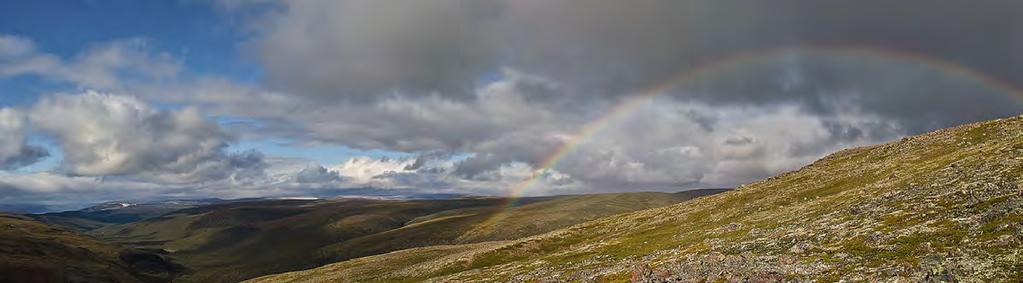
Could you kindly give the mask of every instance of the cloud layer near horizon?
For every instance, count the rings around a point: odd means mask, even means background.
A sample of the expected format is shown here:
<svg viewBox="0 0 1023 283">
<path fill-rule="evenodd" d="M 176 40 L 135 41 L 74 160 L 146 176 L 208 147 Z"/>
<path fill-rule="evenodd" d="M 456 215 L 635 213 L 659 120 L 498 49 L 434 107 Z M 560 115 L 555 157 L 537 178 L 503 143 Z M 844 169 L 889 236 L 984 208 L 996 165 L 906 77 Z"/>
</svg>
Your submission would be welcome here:
<svg viewBox="0 0 1023 283">
<path fill-rule="evenodd" d="M 1023 20 L 1014 15 L 1023 5 L 1014 1 L 975 3 L 899 1 L 776 1 L 768 5 L 757 1 L 415 1 L 223 1 L 220 6 L 228 16 L 236 16 L 248 37 L 237 46 L 257 62 L 264 76 L 257 82 L 241 82 L 222 75 L 189 73 L 186 62 L 134 38 L 95 43 L 65 57 L 50 53 L 27 37 L 0 34 L 0 78 L 35 76 L 71 85 L 67 92 L 45 96 L 27 107 L 0 109 L 0 166 L 0 191 L 9 192 L 0 202 L 50 202 L 86 187 L 95 201 L 116 196 L 259 196 L 315 194 L 327 189 L 364 187 L 450 193 L 502 194 L 539 172 L 543 178 L 518 194 L 532 195 L 735 186 L 796 168 L 841 148 L 877 143 L 948 126 L 1017 114 L 1023 109 L 1014 86 L 1023 83 L 1023 57 L 1014 51 L 1023 45 Z M 296 148 L 322 144 L 406 153 L 410 158 L 351 157 L 334 165 L 267 155 L 258 151 L 232 151 L 233 142 L 287 139 Z M 34 134 L 52 138 L 63 159 L 55 170 L 31 173 L 11 171 L 44 158 L 48 152 L 31 141 Z M 550 168 L 537 168 L 558 152 L 566 153 Z M 658 96 L 621 108 L 654 89 Z M 249 15 L 252 5 L 266 8 Z"/>
</svg>

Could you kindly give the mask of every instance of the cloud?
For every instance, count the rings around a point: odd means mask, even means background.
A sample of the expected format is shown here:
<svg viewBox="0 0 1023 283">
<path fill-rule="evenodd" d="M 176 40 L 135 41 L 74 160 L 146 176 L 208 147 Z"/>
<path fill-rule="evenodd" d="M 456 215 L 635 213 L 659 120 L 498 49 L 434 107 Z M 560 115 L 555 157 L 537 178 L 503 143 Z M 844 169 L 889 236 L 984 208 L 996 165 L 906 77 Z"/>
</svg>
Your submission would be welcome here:
<svg viewBox="0 0 1023 283">
<path fill-rule="evenodd" d="M 258 51 L 258 56 L 265 66 L 270 84 L 280 87 L 322 97 L 337 97 L 341 93 L 352 99 L 366 98 L 391 90 L 409 91 L 423 93 L 465 94 L 472 90 L 477 74 L 486 71 L 486 60 L 492 59 L 490 40 L 485 34 L 495 7 L 488 1 L 441 0 L 437 1 L 392 2 L 382 1 L 298 1 L 284 2 L 280 12 L 269 18 L 268 29 L 252 43 Z M 236 2 L 228 7 L 239 7 Z"/>
<path fill-rule="evenodd" d="M 457 161 L 447 158 L 437 158 L 435 152 L 414 158 L 374 158 L 366 156 L 357 156 L 325 169 L 315 169 L 317 171 L 340 175 L 342 181 L 333 185 L 348 188 L 379 188 L 387 190 L 409 190 L 420 193 L 445 193 L 491 195 L 500 195 L 510 193 L 509 189 L 534 177 L 537 170 L 530 165 L 520 162 L 512 162 L 500 165 L 494 170 L 485 172 L 490 176 L 473 179 L 467 179 L 455 172 Z M 532 195 L 541 195 L 555 193 L 579 192 L 583 187 L 569 176 L 554 170 L 545 170 L 536 182 L 531 182 L 538 185 L 518 193 Z M 410 166 L 419 163 L 418 167 Z"/>
<path fill-rule="evenodd" d="M 322 132 L 317 128 L 307 128 L 307 136 L 321 137 L 334 143 L 379 145 L 371 141 L 388 141 L 375 134 L 393 135 L 396 139 L 386 146 L 426 151 L 444 149 L 448 152 L 470 152 L 465 158 L 423 156 L 399 159 L 356 157 L 324 170 L 340 173 L 346 186 L 366 186 L 388 188 L 448 189 L 484 193 L 502 193 L 536 173 L 536 165 L 567 143 L 575 144 L 532 190 L 534 194 L 575 192 L 584 188 L 589 191 L 642 190 L 670 190 L 694 187 L 731 186 L 797 168 L 830 152 L 846 147 L 883 142 L 906 134 L 907 130 L 901 120 L 863 110 L 853 94 L 848 99 L 835 99 L 824 111 L 794 103 L 758 105 L 720 105 L 668 96 L 661 96 L 626 111 L 590 136 L 578 137 L 579 130 L 617 108 L 619 103 L 609 103 L 581 111 L 566 104 L 557 106 L 529 99 L 531 90 L 516 82 L 520 77 L 508 76 L 478 90 L 476 100 L 462 102 L 441 98 L 419 99 L 396 98 L 365 107 L 330 104 L 331 111 L 312 110 L 292 115 L 297 126 L 302 121 L 332 121 L 329 126 L 339 131 Z M 483 131 L 463 131 L 474 124 Z M 399 120 L 407 123 L 384 123 Z"/>
<path fill-rule="evenodd" d="M 415 163 L 415 159 L 400 159 L 382 158 L 378 159 L 367 157 L 356 157 L 349 160 L 330 169 L 337 172 L 342 176 L 351 182 L 366 185 L 373 185 L 376 178 L 382 175 L 392 173 L 408 172 L 413 170 L 405 170 Z"/>
<path fill-rule="evenodd" d="M 32 164 L 50 155 L 47 150 L 37 146 L 26 144 L 25 122 L 23 115 L 20 111 L 9 108 L 0 108 L 0 170 L 6 170 L 15 169 Z"/>
<path fill-rule="evenodd" d="M 428 1 L 406 2 L 353 0 L 349 1 L 289 1 L 258 19 L 264 29 L 256 31 L 251 47 L 257 51 L 273 85 L 295 93 L 347 98 L 390 95 L 396 90 L 415 95 L 438 94 L 464 98 L 476 81 L 505 66 L 575 84 L 581 95 L 620 95 L 648 87 L 731 54 L 791 46 L 863 46 L 942 58 L 1020 85 L 1023 57 L 1014 56 L 1014 47 L 1023 44 L 1023 37 L 1015 33 L 1023 24 L 1014 14 L 1023 4 L 1012 1 L 987 2 L 982 5 L 960 2 L 904 1 L 893 3 L 886 1 L 821 1 L 787 0 L 768 4 L 745 1 L 624 1 L 602 0 L 579 3 L 571 1 Z"/>
<path fill-rule="evenodd" d="M 102 94 L 56 95 L 27 110 L 32 126 L 55 137 L 66 156 L 59 175 L 5 176 L 11 187 L 70 188 L 80 183 L 115 191 L 136 185 L 167 195 L 293 195 L 341 188 L 368 187 L 447 192 L 504 193 L 536 175 L 540 178 L 521 194 L 541 194 L 731 186 L 793 169 L 840 148 L 881 142 L 952 125 L 1016 114 L 1023 110 L 1013 86 L 1022 84 L 1023 59 L 1014 47 L 1023 46 L 1022 23 L 1014 14 L 1023 4 L 1011 2 L 962 3 L 782 0 L 768 4 L 751 1 L 436 1 L 254 1 L 270 8 L 249 9 L 245 1 L 219 1 L 223 13 L 245 13 L 248 42 L 241 44 L 261 65 L 266 82 L 239 83 L 223 77 L 179 76 L 182 61 L 149 49 L 143 41 L 129 40 L 95 44 L 67 58 L 44 52 L 26 37 L 0 36 L 0 77 L 36 75 L 71 84 L 137 94 L 138 98 Z M 418 157 L 396 159 L 355 157 L 336 165 L 268 156 L 253 151 L 231 153 L 225 147 L 233 139 L 288 138 L 298 143 L 343 145 L 358 149 L 402 151 Z M 658 89 L 658 97 L 632 105 L 634 100 L 681 75 L 687 78 Z M 238 120 L 220 127 L 205 120 L 208 115 Z M 0 145 L 25 143 L 19 138 L 0 138 Z M 556 155 L 553 168 L 537 168 Z"/>
<path fill-rule="evenodd" d="M 34 52 L 36 48 L 34 42 L 25 38 L 9 35 L 0 35 L 0 58 L 15 58 L 28 55 Z"/>
<path fill-rule="evenodd" d="M 314 196 L 330 197 L 336 190 L 350 187 L 334 171 L 322 171 L 315 161 L 275 157 L 265 157 L 257 151 L 245 151 L 241 153 L 229 155 L 228 160 L 216 164 L 230 164 L 236 167 L 233 175 L 190 183 L 166 182 L 149 178 L 114 176 L 80 176 L 68 175 L 61 172 L 22 172 L 0 171 L 0 208 L 31 208 L 32 212 L 56 211 L 78 209 L 97 203 L 115 200 L 134 201 L 147 201 L 172 199 L 219 198 L 225 199 L 259 197 Z M 245 172 L 257 172 L 251 167 L 258 164 L 261 175 L 241 176 Z M 210 168 L 211 171 L 223 171 L 225 168 Z M 238 169 L 246 167 L 250 170 Z"/>
<path fill-rule="evenodd" d="M 693 73 L 685 82 L 662 89 L 661 108 L 632 110 L 647 119 L 623 129 L 613 126 L 592 138 L 599 140 L 579 147 L 561 163 L 558 171 L 597 187 L 701 185 L 730 185 L 790 169 L 843 146 L 873 143 L 968 122 L 1012 115 L 1023 110 L 1023 101 L 995 81 L 1023 82 L 1016 74 L 1023 61 L 1003 46 L 1023 45 L 1023 37 L 1010 32 L 1023 24 L 1009 12 L 1021 5 L 1009 2 L 988 3 L 975 9 L 962 3 L 928 3 L 928 9 L 918 9 L 920 2 L 888 2 L 792 1 L 764 5 L 742 1 L 592 1 L 584 4 L 560 1 L 496 1 L 479 4 L 450 1 L 430 1 L 413 4 L 375 1 L 293 1 L 260 18 L 264 30 L 255 32 L 251 47 L 259 52 L 274 91 L 244 90 L 237 100 L 241 104 L 284 103 L 286 111 L 270 107 L 220 108 L 221 112 L 264 119 L 262 134 L 285 133 L 321 142 L 412 152 L 437 151 L 472 154 L 452 167 L 455 178 L 473 181 L 493 179 L 497 171 L 517 162 L 536 167 L 589 123 L 602 118 L 633 97 L 682 74 Z M 1002 45 L 952 44 L 996 40 Z M 333 10 L 360 14 L 334 17 Z M 752 53 L 732 63 L 721 60 Z M 343 101 L 321 101 L 326 96 Z"/>
<path fill-rule="evenodd" d="M 0 170 L 8 170 L 15 169 L 31 165 L 49 156 L 49 152 L 44 148 L 32 145 L 23 145 L 16 155 L 8 156 L 1 161 L 0 162 Z"/>
<path fill-rule="evenodd" d="M 162 110 L 154 108 L 134 97 L 101 93 L 90 91 L 80 94 L 60 94 L 44 98 L 32 107 L 29 117 L 34 126 L 56 138 L 64 154 L 64 158 L 61 169 L 70 174 L 84 176 L 140 176 L 161 182 L 174 183 L 190 183 L 213 179 L 236 178 L 262 174 L 262 155 L 257 152 L 227 153 L 225 149 L 231 138 L 215 124 L 206 121 L 194 107 L 177 110 Z"/>
<path fill-rule="evenodd" d="M 905 135 L 905 129 L 898 123 L 876 115 L 857 111 L 855 105 L 836 106 L 841 114 L 821 115 L 797 105 L 788 104 L 764 107 L 754 106 L 715 106 L 699 103 L 681 101 L 668 97 L 660 97 L 636 108 L 589 136 L 578 136 L 573 133 L 546 132 L 555 141 L 559 135 L 569 137 L 554 144 L 574 144 L 560 149 L 564 153 L 554 164 L 558 173 L 583 184 L 590 191 L 649 190 L 667 190 L 696 187 L 724 187 L 736 185 L 797 168 L 828 153 L 845 147 L 877 143 Z M 535 160 L 535 152 L 544 152 L 540 159 L 556 154 L 549 144 L 535 142 L 544 135 L 523 137 L 510 134 L 505 138 L 491 143 L 494 147 L 476 147 L 478 154 L 458 163 L 453 173 L 463 178 L 482 181 L 500 179 L 505 166 L 521 160 Z"/>
<path fill-rule="evenodd" d="M 124 180 L 106 180 L 94 177 L 68 176 L 59 173 L 47 172 L 25 173 L 0 171 L 0 204 L 7 206 L 19 206 L 30 204 L 35 206 L 32 212 L 80 209 L 90 204 L 119 199 L 122 200 L 150 198 L 163 194 L 168 197 L 182 194 L 181 187 L 174 188 L 149 182 L 136 182 Z"/>
<path fill-rule="evenodd" d="M 66 59 L 56 55 L 39 50 L 34 42 L 29 39 L 12 35 L 0 34 L 0 78 L 24 75 L 37 75 L 54 81 L 71 83 L 84 88 L 115 90 L 122 90 L 129 84 L 160 81 L 176 76 L 182 69 L 181 63 L 167 53 L 151 53 L 147 40 L 140 38 L 122 39 L 90 45 L 72 57 Z"/>
<path fill-rule="evenodd" d="M 705 72 L 683 85 L 678 85 L 670 90 L 672 96 L 717 105 L 765 105 L 783 103 L 797 104 L 826 116 L 842 108 L 835 105 L 853 106 L 863 111 L 895 119 L 906 126 L 908 133 L 920 133 L 944 127 L 1017 114 L 1023 109 L 1023 104 L 1017 91 L 993 83 L 982 74 L 971 73 L 939 63 L 924 61 L 893 54 L 878 54 L 867 51 L 815 50 L 780 52 L 775 56 L 748 60 L 740 64 Z"/>
<path fill-rule="evenodd" d="M 1023 111 L 1019 100 L 974 78 L 904 61 L 795 53 L 788 56 L 766 59 L 737 68 L 708 72 L 697 83 L 673 86 L 651 101 L 622 110 L 635 96 L 581 98 L 563 93 L 570 83 L 507 68 L 499 78 L 474 90 L 474 99 L 439 96 L 382 98 L 377 101 L 354 103 L 318 101 L 221 82 L 195 93 L 218 94 L 195 98 L 223 115 L 255 118 L 254 128 L 238 128 L 257 135 L 303 137 L 312 142 L 346 145 L 362 149 L 387 149 L 417 153 L 441 152 L 448 156 L 466 154 L 444 166 L 429 166 L 427 159 L 355 159 L 328 168 L 342 175 L 348 186 L 458 189 L 473 192 L 502 193 L 527 176 L 544 160 L 568 143 L 577 143 L 554 168 L 562 181 L 538 182 L 533 193 L 577 192 L 581 188 L 591 191 L 650 190 L 732 186 L 793 169 L 843 147 L 877 143 L 933 129 Z M 611 114 L 620 117 L 608 120 L 591 136 L 578 137 L 581 130 Z M 984 104 L 985 111 L 965 109 L 960 105 Z M 740 101 L 743 96 L 755 97 L 756 92 L 768 97 Z M 512 174 L 527 167 L 526 174 Z"/>
<path fill-rule="evenodd" d="M 314 167 L 310 167 L 306 168 L 299 172 L 294 175 L 295 181 L 299 183 L 314 183 L 337 182 L 342 180 L 342 178 L 337 172 L 329 170 L 321 166 Z"/>
<path fill-rule="evenodd" d="M 134 201 L 146 201 L 172 199 L 207 198 L 213 197 L 234 198 L 282 194 L 282 192 L 273 190 L 258 190 L 250 187 L 230 185 L 226 182 L 196 186 L 196 184 L 165 184 L 155 183 L 149 180 L 133 180 L 122 178 L 113 178 L 78 176 L 70 176 L 55 172 L 10 172 L 0 171 L 0 206 L 22 206 L 28 204 L 34 205 L 31 212 L 42 212 L 80 209 L 98 203 L 115 200 Z"/>
</svg>

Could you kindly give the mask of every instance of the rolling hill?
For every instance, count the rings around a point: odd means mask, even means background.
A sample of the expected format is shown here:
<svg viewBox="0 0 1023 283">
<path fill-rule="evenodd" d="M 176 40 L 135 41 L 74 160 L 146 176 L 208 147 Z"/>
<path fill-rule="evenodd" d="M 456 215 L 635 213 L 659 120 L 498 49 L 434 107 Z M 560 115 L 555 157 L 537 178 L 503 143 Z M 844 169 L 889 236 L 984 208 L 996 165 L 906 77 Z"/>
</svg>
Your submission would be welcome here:
<svg viewBox="0 0 1023 283">
<path fill-rule="evenodd" d="M 468 198 L 441 200 L 383 200 L 350 198 L 329 200 L 261 200 L 212 204 L 185 209 L 135 222 L 107 226 L 88 232 L 96 237 L 135 248 L 161 250 L 189 269 L 175 281 L 188 282 L 233 282 L 269 274 L 306 269 L 344 260 L 416 247 L 473 243 L 485 241 L 517 239 L 546 232 L 606 216 L 678 203 L 698 197 L 727 191 L 722 189 L 669 193 L 625 193 L 524 198 L 509 206 L 504 198 Z M 490 220 L 498 214 L 501 220 L 497 225 Z"/>
<path fill-rule="evenodd" d="M 181 270 L 180 266 L 165 260 L 161 255 L 141 250 L 127 249 L 75 232 L 45 224 L 24 216 L 9 214 L 0 214 L 0 282 L 168 282 Z"/>
<path fill-rule="evenodd" d="M 1023 133 L 1023 116 L 950 128 L 885 144 L 839 151 L 798 170 L 739 187 L 731 191 L 679 204 L 602 218 L 547 233 L 515 240 L 421 247 L 340 262 L 313 269 L 257 278 L 250 282 L 413 281 L 457 282 L 590 281 L 686 282 L 703 281 L 771 282 L 784 281 L 977 281 L 1020 281 L 1023 277 Z"/>
</svg>

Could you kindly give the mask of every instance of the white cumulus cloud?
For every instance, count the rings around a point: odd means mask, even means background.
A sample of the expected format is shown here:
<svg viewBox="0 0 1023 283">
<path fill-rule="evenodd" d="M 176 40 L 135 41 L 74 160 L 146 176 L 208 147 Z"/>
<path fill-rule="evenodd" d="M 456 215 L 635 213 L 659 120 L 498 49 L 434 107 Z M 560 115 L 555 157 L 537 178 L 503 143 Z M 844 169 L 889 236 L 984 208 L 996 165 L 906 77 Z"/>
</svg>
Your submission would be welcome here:
<svg viewBox="0 0 1023 283">
<path fill-rule="evenodd" d="M 230 137 L 216 124 L 209 122 L 194 107 L 177 110 L 163 110 L 155 108 L 133 97 L 88 91 L 80 94 L 60 94 L 44 98 L 32 108 L 29 117 L 36 127 L 56 138 L 64 154 L 62 169 L 73 175 L 92 176 L 115 176 L 138 175 L 163 182 L 180 183 L 257 174 L 263 169 L 262 155 L 254 152 L 231 154 L 225 152 Z"/>
</svg>

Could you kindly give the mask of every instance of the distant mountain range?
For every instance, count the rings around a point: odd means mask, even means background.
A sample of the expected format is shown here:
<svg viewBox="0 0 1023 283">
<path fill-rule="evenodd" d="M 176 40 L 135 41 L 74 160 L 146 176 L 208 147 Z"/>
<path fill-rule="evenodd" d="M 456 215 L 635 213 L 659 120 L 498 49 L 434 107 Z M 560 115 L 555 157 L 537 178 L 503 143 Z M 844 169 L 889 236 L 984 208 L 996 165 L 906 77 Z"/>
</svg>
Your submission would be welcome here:
<svg viewBox="0 0 1023 283">
<path fill-rule="evenodd" d="M 270 200 L 310 200 L 340 198 L 359 198 L 389 200 L 431 200 L 460 198 L 469 196 L 461 194 L 420 193 L 402 189 L 354 188 L 344 189 L 324 190 L 319 196 L 303 196 L 227 199 L 210 198 L 198 199 L 176 199 L 153 201 L 111 201 L 84 208 L 79 210 L 25 214 L 30 217 L 41 221 L 62 226 L 73 230 L 87 231 L 114 224 L 120 224 L 134 222 L 162 215 L 174 211 L 193 207 L 223 203 L 244 202 L 252 202 Z"/>
<path fill-rule="evenodd" d="M 173 200 L 139 203 L 120 201 L 109 202 L 75 211 L 71 211 L 37 214 L 28 214 L 27 216 L 37 220 L 65 227 L 72 230 L 87 231 L 110 225 L 134 222 L 162 215 L 177 210 L 199 206 L 225 202 L 225 200 L 215 199 L 199 199 L 195 200 Z"/>
</svg>

